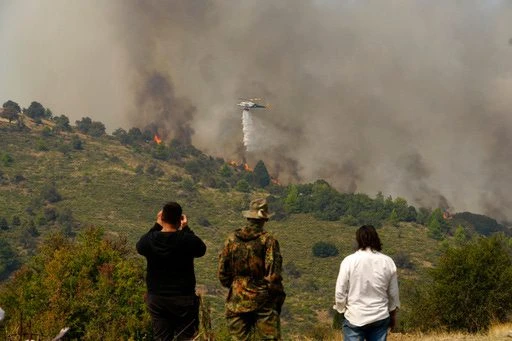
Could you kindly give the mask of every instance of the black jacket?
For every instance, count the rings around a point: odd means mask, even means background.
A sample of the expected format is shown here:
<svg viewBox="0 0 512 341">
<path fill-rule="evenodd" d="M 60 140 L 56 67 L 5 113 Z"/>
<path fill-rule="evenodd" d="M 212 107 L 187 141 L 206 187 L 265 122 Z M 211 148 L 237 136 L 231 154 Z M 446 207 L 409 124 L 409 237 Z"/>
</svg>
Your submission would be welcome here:
<svg viewBox="0 0 512 341">
<path fill-rule="evenodd" d="M 173 232 L 161 232 L 162 227 L 156 223 L 149 231 L 140 238 L 136 245 L 138 253 L 146 257 L 147 263 L 147 273 L 146 280 L 148 293 L 151 294 L 165 296 L 172 296 L 193 295 L 195 292 L 195 286 L 196 282 L 194 270 L 194 258 L 202 257 L 206 251 L 206 246 L 202 240 L 194 234 L 188 226 L 179 231 Z"/>
</svg>

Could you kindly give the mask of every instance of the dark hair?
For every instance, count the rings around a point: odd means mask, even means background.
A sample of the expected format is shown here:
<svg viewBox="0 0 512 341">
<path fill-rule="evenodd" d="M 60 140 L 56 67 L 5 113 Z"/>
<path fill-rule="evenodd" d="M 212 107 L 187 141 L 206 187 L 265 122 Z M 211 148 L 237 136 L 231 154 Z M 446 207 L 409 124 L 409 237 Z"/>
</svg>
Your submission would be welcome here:
<svg viewBox="0 0 512 341">
<path fill-rule="evenodd" d="M 182 210 L 181 206 L 176 202 L 168 202 L 163 208 L 162 212 L 162 216 L 161 218 L 163 221 L 173 225 L 177 225 L 179 224 L 181 220 Z"/>
<path fill-rule="evenodd" d="M 363 225 L 357 230 L 356 235 L 356 240 L 358 245 L 358 249 L 365 249 L 369 247 L 374 251 L 382 251 L 382 244 L 375 228 L 371 225 Z"/>
</svg>

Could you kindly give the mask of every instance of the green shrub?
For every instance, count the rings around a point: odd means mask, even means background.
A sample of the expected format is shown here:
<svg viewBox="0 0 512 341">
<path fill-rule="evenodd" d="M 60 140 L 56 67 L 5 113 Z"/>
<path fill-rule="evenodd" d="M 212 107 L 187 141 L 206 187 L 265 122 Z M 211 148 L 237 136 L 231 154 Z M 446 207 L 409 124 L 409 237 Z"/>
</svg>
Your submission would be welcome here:
<svg viewBox="0 0 512 341">
<path fill-rule="evenodd" d="M 0 157 L 0 162 L 1 162 L 3 166 L 10 166 L 14 161 L 13 157 L 10 154 L 6 153 L 2 153 L 2 155 Z"/>
<path fill-rule="evenodd" d="M 12 217 L 11 225 L 14 226 L 19 226 L 21 225 L 21 221 L 19 217 L 19 216 L 16 215 Z"/>
<path fill-rule="evenodd" d="M 236 183 L 235 190 L 239 191 L 240 192 L 246 193 L 250 192 L 250 183 L 243 179 L 241 180 L 240 180 Z"/>
<path fill-rule="evenodd" d="M 52 129 L 49 127 L 47 126 L 42 129 L 41 134 L 44 137 L 49 137 L 53 135 Z"/>
<path fill-rule="evenodd" d="M 18 174 L 14 175 L 14 176 L 11 181 L 14 184 L 18 184 L 25 180 L 26 180 L 24 176 L 21 174 Z"/>
<path fill-rule="evenodd" d="M 48 151 L 49 149 L 49 147 L 47 145 L 45 140 L 41 139 L 40 138 L 37 142 L 36 147 L 38 151 Z"/>
<path fill-rule="evenodd" d="M 142 164 L 138 164 L 140 165 L 137 165 L 135 169 L 135 173 L 138 175 L 140 175 L 144 174 L 144 166 Z"/>
<path fill-rule="evenodd" d="M 61 143 L 57 146 L 57 150 L 63 154 L 66 155 L 72 151 L 72 147 L 70 145 L 62 143 Z"/>
<path fill-rule="evenodd" d="M 73 148 L 73 149 L 78 150 L 82 150 L 83 148 L 83 143 L 77 135 L 74 135 L 71 140 L 71 144 Z"/>
<path fill-rule="evenodd" d="M 189 178 L 184 178 L 181 183 L 181 187 L 187 192 L 191 193 L 196 191 L 196 186 L 193 180 Z"/>
<path fill-rule="evenodd" d="M 302 274 L 301 273 L 299 269 L 294 262 L 288 262 L 283 266 L 283 270 L 287 277 L 294 278 L 296 279 L 301 277 Z"/>
<path fill-rule="evenodd" d="M 414 265 L 411 260 L 409 255 L 404 252 L 399 252 L 394 256 L 392 257 L 397 267 L 403 269 L 410 269 L 410 270 L 414 269 Z"/>
<path fill-rule="evenodd" d="M 489 238 L 479 238 L 459 247 L 447 247 L 441 256 L 438 264 L 430 273 L 430 279 L 419 289 L 412 313 L 413 323 L 420 329 L 426 330 L 433 329 L 444 329 L 450 331 L 478 332 L 487 330 L 492 323 L 505 322 L 512 309 L 512 264 L 511 251 L 506 238 L 501 235 L 496 235 Z"/>
<path fill-rule="evenodd" d="M 23 227 L 26 232 L 31 236 L 34 237 L 38 237 L 40 234 L 35 225 L 33 220 L 29 220 Z"/>
<path fill-rule="evenodd" d="M 163 170 L 158 167 L 155 163 L 151 163 L 145 170 L 146 174 L 151 175 L 158 177 L 160 177 L 164 175 L 165 174 Z"/>
<path fill-rule="evenodd" d="M 9 225 L 7 219 L 5 217 L 1 217 L 0 220 L 0 230 L 7 230 L 9 229 Z"/>
<path fill-rule="evenodd" d="M 316 257 L 324 258 L 337 256 L 339 254 L 339 250 L 337 248 L 333 243 L 320 241 L 320 242 L 315 243 L 312 248 L 313 255 Z"/>
<path fill-rule="evenodd" d="M 343 224 L 351 226 L 357 226 L 359 225 L 359 221 L 354 217 L 351 215 L 346 215 L 348 216 L 344 216 L 341 220 Z"/>
<path fill-rule="evenodd" d="M 206 218 L 206 217 L 202 216 L 198 218 L 198 224 L 204 227 L 210 227 L 211 225 L 210 221 Z"/>
<path fill-rule="evenodd" d="M 71 327 L 67 337 L 73 340 L 150 340 L 150 320 L 143 301 L 145 289 L 143 261 L 139 258 L 132 257 L 130 251 L 133 246 L 121 238 L 106 237 L 100 229 L 87 229 L 72 241 L 59 234 L 51 236 L 41 245 L 39 253 L 24 267 L 8 280 L 7 285 L 0 292 L 0 301 L 5 311 L 23 312 L 22 317 L 18 314 L 13 314 L 6 322 L 5 329 L 13 329 L 20 325 L 20 318 L 30 322 L 33 330 L 42 330 L 49 334 L 56 334 L 64 326 Z M 12 259 L 14 253 L 7 248 L 8 244 L 0 240 L 0 272 L 4 261 Z"/>
<path fill-rule="evenodd" d="M 48 184 L 43 187 L 41 191 L 40 198 L 43 202 L 44 201 L 51 203 L 54 203 L 59 201 L 63 199 L 62 198 L 61 196 L 58 192 L 54 184 Z"/>
<path fill-rule="evenodd" d="M 152 157 L 156 159 L 165 161 L 169 160 L 175 156 L 173 152 L 170 148 L 167 148 L 164 144 L 160 144 L 155 146 L 151 153 Z"/>
</svg>

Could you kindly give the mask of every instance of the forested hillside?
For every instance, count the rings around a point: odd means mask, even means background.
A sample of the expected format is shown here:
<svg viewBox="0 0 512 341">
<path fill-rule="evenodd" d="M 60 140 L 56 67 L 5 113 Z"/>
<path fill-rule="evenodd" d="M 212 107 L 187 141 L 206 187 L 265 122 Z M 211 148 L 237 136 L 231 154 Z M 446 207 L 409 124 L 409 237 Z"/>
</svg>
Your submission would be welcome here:
<svg viewBox="0 0 512 341">
<path fill-rule="evenodd" d="M 227 234 L 244 223 L 241 212 L 253 197 L 269 197 L 270 209 L 277 213 L 267 226 L 280 240 L 284 261 L 285 286 L 288 296 L 282 313 L 284 338 L 303 336 L 319 340 L 332 334 L 334 286 L 341 258 L 354 251 L 354 231 L 362 224 L 372 224 L 379 228 L 385 253 L 393 257 L 399 269 L 402 303 L 400 326 L 402 331 L 425 330 L 429 328 L 425 321 L 440 329 L 476 331 L 486 330 L 492 320 L 505 320 L 512 306 L 512 291 L 501 286 L 512 278 L 509 229 L 492 218 L 468 212 L 450 213 L 439 207 L 415 207 L 400 197 L 393 198 L 385 194 L 341 193 L 324 180 L 303 184 L 281 184 L 271 176 L 263 160 L 254 165 L 246 165 L 240 160 L 225 160 L 207 155 L 191 145 L 177 140 L 161 141 L 152 129 L 117 129 L 111 135 L 106 133 L 104 124 L 85 117 L 73 123 L 64 115 L 56 115 L 36 101 L 23 111 L 17 103 L 10 101 L 3 104 L 0 121 L 0 288 L 0 304 L 7 313 L 5 333 L 19 333 L 21 327 L 34 333 L 49 336 L 65 326 L 71 327 L 70 336 L 85 339 L 142 339 L 150 333 L 147 314 L 143 305 L 144 283 L 143 279 L 144 261 L 135 253 L 134 245 L 140 235 L 152 226 L 157 212 L 166 201 L 175 200 L 181 203 L 193 229 L 208 245 L 207 255 L 196 262 L 197 285 L 203 295 L 204 321 L 211 321 L 212 328 L 203 325 L 203 333 L 214 332 L 220 340 L 224 334 L 223 301 L 226 293 L 216 278 L 217 256 Z M 480 281 L 482 287 L 472 286 L 475 294 L 487 293 L 479 304 L 490 318 L 484 322 L 472 317 L 472 323 L 464 323 L 464 315 L 449 318 L 442 314 L 460 302 L 459 292 L 467 292 L 466 283 L 445 275 L 452 272 L 460 277 Z M 459 285 L 452 299 L 444 296 L 455 285 Z M 472 302 L 473 296 L 465 295 L 466 303 Z M 461 264 L 460 274 L 455 270 Z"/>
</svg>

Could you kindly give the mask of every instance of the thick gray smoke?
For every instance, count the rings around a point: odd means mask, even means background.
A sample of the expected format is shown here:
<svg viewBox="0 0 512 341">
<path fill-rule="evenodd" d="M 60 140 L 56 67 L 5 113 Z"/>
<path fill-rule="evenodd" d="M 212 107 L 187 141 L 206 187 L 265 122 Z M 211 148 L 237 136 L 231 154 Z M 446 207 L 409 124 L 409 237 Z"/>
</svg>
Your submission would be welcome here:
<svg viewBox="0 0 512 341">
<path fill-rule="evenodd" d="M 28 106 L 30 100 L 37 100 L 74 118 L 87 114 L 106 123 L 110 128 L 153 125 L 167 138 L 181 138 L 210 153 L 230 159 L 264 160 L 272 174 L 283 182 L 324 178 L 341 190 L 399 195 L 415 204 L 492 214 L 496 217 L 512 219 L 512 159 L 509 152 L 512 148 L 512 3 L 508 1 L 340 0 L 225 1 L 219 0 L 151 0 L 73 1 L 55 0 L 42 6 L 30 1 L 5 0 L 0 7 L 0 37 L 3 51 L 0 57 L 0 95 Z M 259 150 L 243 155 L 241 113 L 235 105 L 239 97 L 262 97 L 272 108 L 253 113 L 254 123 L 266 127 L 258 132 Z"/>
</svg>

